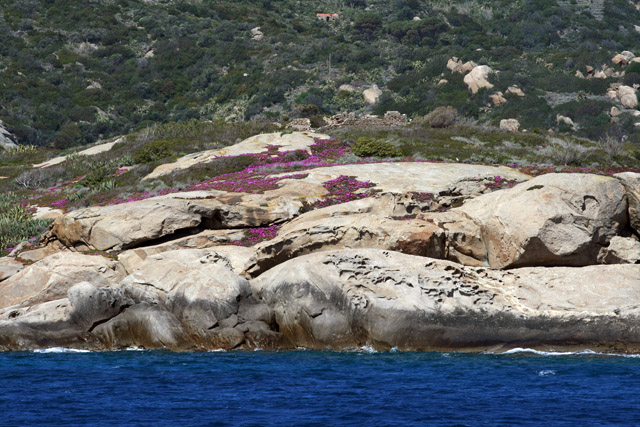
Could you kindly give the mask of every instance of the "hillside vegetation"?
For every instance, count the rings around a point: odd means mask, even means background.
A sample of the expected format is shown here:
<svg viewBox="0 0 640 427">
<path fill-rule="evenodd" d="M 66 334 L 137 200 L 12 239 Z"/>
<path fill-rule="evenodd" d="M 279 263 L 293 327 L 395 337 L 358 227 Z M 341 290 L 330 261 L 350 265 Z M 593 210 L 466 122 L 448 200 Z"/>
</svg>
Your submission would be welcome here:
<svg viewBox="0 0 640 427">
<path fill-rule="evenodd" d="M 640 22 L 640 12 L 630 0 L 582 1 L 525 0 L 449 1 L 394 0 L 298 1 L 247 0 L 225 1 L 201 0 L 6 0 L 0 7 L 0 118 L 18 143 L 64 148 L 142 129 L 152 124 L 193 119 L 254 120 L 284 123 L 295 117 L 314 117 L 346 111 L 381 114 L 393 109 L 414 117 L 423 116 L 439 106 L 454 106 L 464 119 L 497 125 L 502 118 L 518 118 L 523 128 L 576 134 L 596 141 L 607 136 L 640 141 L 632 110 L 612 118 L 609 113 L 615 103 L 605 96 L 611 83 L 640 84 L 640 64 L 630 63 L 623 76 L 589 79 L 576 77 L 577 70 L 585 74 L 587 65 L 599 71 L 605 65 L 623 71 L 610 60 L 616 53 L 640 47 L 640 34 L 633 25 Z M 452 56 L 494 69 L 488 80 L 495 86 L 472 95 L 463 80 L 463 73 L 452 73 L 446 66 Z M 361 92 L 375 83 L 383 92 L 375 105 L 366 104 Z M 318 12 L 339 13 L 339 19 L 328 23 L 315 18 Z M 493 106 L 490 96 L 500 90 L 508 102 Z M 520 97 L 506 91 L 514 84 L 527 95 Z M 557 114 L 571 118 L 576 127 L 557 121 Z M 339 90 L 345 84 L 354 89 Z"/>
</svg>

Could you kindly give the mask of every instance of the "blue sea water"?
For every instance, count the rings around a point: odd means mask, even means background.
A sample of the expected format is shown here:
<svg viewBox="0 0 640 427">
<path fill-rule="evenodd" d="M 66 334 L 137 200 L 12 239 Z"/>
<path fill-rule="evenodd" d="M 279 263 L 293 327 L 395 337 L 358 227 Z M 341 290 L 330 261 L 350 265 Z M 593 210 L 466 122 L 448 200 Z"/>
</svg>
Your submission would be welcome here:
<svg viewBox="0 0 640 427">
<path fill-rule="evenodd" d="M 640 425 L 640 358 L 591 354 L 546 354 L 518 350 L 509 354 L 413 353 L 396 352 L 376 353 L 364 350 L 356 352 L 221 352 L 180 354 L 156 351 L 82 352 L 53 351 L 0 353 L 0 425 L 23 426 L 60 425 L 137 425 L 154 426 L 197 425 L 235 426 L 292 425 L 323 426 L 359 425 L 471 426 L 494 425 Z"/>
</svg>

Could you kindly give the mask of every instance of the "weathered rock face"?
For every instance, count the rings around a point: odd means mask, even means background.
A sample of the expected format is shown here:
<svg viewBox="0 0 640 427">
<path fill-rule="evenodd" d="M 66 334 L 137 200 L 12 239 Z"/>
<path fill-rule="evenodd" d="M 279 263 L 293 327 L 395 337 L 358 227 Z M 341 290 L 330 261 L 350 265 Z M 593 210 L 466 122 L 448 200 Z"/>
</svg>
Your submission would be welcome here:
<svg viewBox="0 0 640 427">
<path fill-rule="evenodd" d="M 0 148 L 5 149 L 15 148 L 17 146 L 14 141 L 14 136 L 4 127 L 4 123 L 0 120 Z"/>
<path fill-rule="evenodd" d="M 230 259 L 215 252 L 203 250 L 178 250 L 150 256 L 136 265 L 133 273 L 126 277 L 100 277 L 77 273 L 39 285 L 36 290 L 20 289 L 19 304 L 9 305 L 15 301 L 7 299 L 8 292 L 3 281 L 0 311 L 0 349 L 19 349 L 58 345 L 96 349 L 114 349 L 133 346 L 152 348 L 165 347 L 174 350 L 213 348 L 260 347 L 264 348 L 287 347 L 273 322 L 273 314 L 269 307 L 251 298 L 249 283 L 243 278 L 232 272 Z M 30 284 L 39 269 L 31 265 L 25 272 L 30 271 L 30 276 L 23 275 L 18 285 Z M 51 264 L 52 276 L 61 276 L 67 271 L 67 266 Z M 89 257 L 75 254 L 78 258 L 92 258 L 113 264 L 100 257 Z"/>
<path fill-rule="evenodd" d="M 445 228 L 458 227 L 466 222 L 472 233 L 459 241 L 461 251 L 471 253 L 475 251 L 464 250 L 465 242 L 475 242 L 479 235 L 485 248 L 484 254 L 475 253 L 473 257 L 494 268 L 510 268 L 519 266 L 568 265 L 577 266 L 595 264 L 600 249 L 608 244 L 612 237 L 620 233 L 628 223 L 626 193 L 621 184 L 614 178 L 583 174 L 546 174 L 509 189 L 483 195 L 466 202 L 462 207 L 454 209 L 445 216 L 433 213 L 428 217 L 437 222 L 447 222 Z"/>
<path fill-rule="evenodd" d="M 245 236 L 244 230 L 206 230 L 200 233 L 156 245 L 139 247 L 122 252 L 118 256 L 118 261 L 128 273 L 133 272 L 142 261 L 146 260 L 149 256 L 171 251 L 182 249 L 201 249 L 210 248 L 214 252 L 222 252 L 233 259 L 234 271 L 241 275 L 244 274 L 245 268 L 241 267 L 248 262 L 253 254 L 253 250 L 245 247 L 230 244 L 231 241 L 241 241 Z"/>
<path fill-rule="evenodd" d="M 15 260 L 15 259 L 7 257 L 2 257 L 0 260 L 0 282 L 12 276 L 21 271 L 24 267 L 23 263 Z"/>
<path fill-rule="evenodd" d="M 524 181 L 531 178 L 527 175 L 519 172 L 514 169 L 502 166 L 498 167 L 466 164 L 414 162 L 391 163 L 383 163 L 333 166 L 313 169 L 304 172 L 309 173 L 306 178 L 293 180 L 287 179 L 280 181 L 282 185 L 291 184 L 295 186 L 304 183 L 320 185 L 325 182 L 343 175 L 353 177 L 361 181 L 369 181 L 376 184 L 375 189 L 384 192 L 403 194 L 410 192 L 424 192 L 437 194 L 455 183 L 498 176 L 508 180 Z"/>
<path fill-rule="evenodd" d="M 371 248 L 395 250 L 410 254 L 440 258 L 445 256 L 444 231 L 434 224 L 420 220 L 397 220 L 367 213 L 341 215 L 334 211 L 322 209 L 320 211 L 310 212 L 311 215 L 304 215 L 283 227 L 275 239 L 259 244 L 256 249 L 255 265 L 248 270 L 249 274 L 255 276 L 268 269 L 289 259 L 313 252 L 347 248 Z"/>
<path fill-rule="evenodd" d="M 179 193 L 111 206 L 82 209 L 71 212 L 55 220 L 49 233 L 49 238 L 56 238 L 69 247 L 86 247 L 100 250 L 117 249 L 125 249 L 181 231 L 191 231 L 199 228 L 212 229 L 255 227 L 290 218 L 297 214 L 302 205 L 302 201 L 283 197 L 271 197 L 258 194 L 228 193 L 217 191 L 198 191 L 186 193 Z"/>
<path fill-rule="evenodd" d="M 473 94 L 477 93 L 479 89 L 484 88 L 490 89 L 494 86 L 488 81 L 488 77 L 492 70 L 489 66 L 485 65 L 480 65 L 473 68 L 469 73 L 464 76 L 464 83 L 466 84 Z"/>
<path fill-rule="evenodd" d="M 627 238 L 619 236 L 616 236 L 611 239 L 610 245 L 602 250 L 598 258 L 599 262 L 606 264 L 631 264 L 640 263 L 640 243 L 638 240 L 631 238 Z"/>
<path fill-rule="evenodd" d="M 292 344 L 312 348 L 348 348 L 367 344 L 382 349 L 392 348 L 433 350 L 452 349 L 485 349 L 489 347 L 555 344 L 562 343 L 595 347 L 614 343 L 619 339 L 636 350 L 640 345 L 640 334 L 634 326 L 639 311 L 634 302 L 640 297 L 640 265 L 595 266 L 578 269 L 564 268 L 527 268 L 503 272 L 464 267 L 445 261 L 439 261 L 387 251 L 367 249 L 320 252 L 292 260 L 274 268 L 251 282 L 257 296 L 273 308 L 279 329 Z"/>
<path fill-rule="evenodd" d="M 315 143 L 314 138 L 329 139 L 327 135 L 310 132 L 294 132 L 290 134 L 284 134 L 279 133 L 262 134 L 251 137 L 237 144 L 224 148 L 189 154 L 177 160 L 176 162 L 163 164 L 159 166 L 152 172 L 143 178 L 143 180 L 153 179 L 180 170 L 186 169 L 201 163 L 206 163 L 216 158 L 226 156 L 233 156 L 266 152 L 269 146 L 279 146 L 281 150 L 293 150 L 306 149 Z"/>
<path fill-rule="evenodd" d="M 0 309 L 15 305 L 28 306 L 65 297 L 67 292 L 70 287 L 80 282 L 87 281 L 99 286 L 108 286 L 121 280 L 125 274 L 123 269 L 114 261 L 100 256 L 92 256 L 69 252 L 59 252 L 31 265 L 0 283 Z"/>
<path fill-rule="evenodd" d="M 625 172 L 614 175 L 614 177 L 618 179 L 624 187 L 627 193 L 629 210 L 629 221 L 632 228 L 638 233 L 640 233 L 640 173 Z"/>
</svg>

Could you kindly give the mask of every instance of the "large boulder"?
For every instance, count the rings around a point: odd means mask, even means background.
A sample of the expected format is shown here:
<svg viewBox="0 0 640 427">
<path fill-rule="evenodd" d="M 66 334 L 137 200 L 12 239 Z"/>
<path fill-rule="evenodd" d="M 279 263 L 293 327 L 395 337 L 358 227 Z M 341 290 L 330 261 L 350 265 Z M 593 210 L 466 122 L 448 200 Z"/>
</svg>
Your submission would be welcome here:
<svg viewBox="0 0 640 427">
<path fill-rule="evenodd" d="M 466 235 L 464 231 L 457 241 L 458 249 L 494 268 L 509 268 L 521 266 L 548 266 L 553 265 L 582 266 L 596 263 L 599 251 L 626 227 L 628 222 L 626 193 L 621 183 L 615 178 L 586 174 L 546 174 L 512 188 L 483 195 L 467 201 L 464 205 L 445 214 L 428 214 L 424 217 L 438 223 L 446 223 L 446 229 L 467 229 L 470 234 Z M 477 240 L 483 241 L 484 253 L 477 253 Z M 468 244 L 473 244 L 473 249 L 464 247 Z"/>
<path fill-rule="evenodd" d="M 57 239 L 68 247 L 89 248 L 101 250 L 126 249 L 167 236 L 181 237 L 178 233 L 192 233 L 202 229 L 223 229 L 247 227 L 257 227 L 292 218 L 298 213 L 303 204 L 302 200 L 286 197 L 272 197 L 268 195 L 239 193 L 227 193 L 220 191 L 196 191 L 185 193 L 177 193 L 118 205 L 80 209 L 69 213 L 55 220 L 47 236 L 48 239 Z"/>
<path fill-rule="evenodd" d="M 620 102 L 625 108 L 631 109 L 635 109 L 638 105 L 638 100 L 637 96 L 636 91 L 633 87 L 623 85 L 618 88 L 617 96 Z"/>
<path fill-rule="evenodd" d="M 379 98 L 382 94 L 382 92 L 376 84 L 373 84 L 371 87 L 363 91 L 363 94 L 365 102 L 370 105 L 375 105 L 378 101 Z"/>
<path fill-rule="evenodd" d="M 469 73 L 464 76 L 464 82 L 472 93 L 475 94 L 482 88 L 486 88 L 489 89 L 493 88 L 493 84 L 488 81 L 488 77 L 492 70 L 489 66 L 485 65 L 480 65 L 473 68 Z"/>
<path fill-rule="evenodd" d="M 497 349 L 501 347 L 559 345 L 596 348 L 623 341 L 628 348 L 640 349 L 640 332 L 635 325 L 640 311 L 635 303 L 640 297 L 640 265 L 596 266 L 580 268 L 526 268 L 503 272 L 461 266 L 453 263 L 373 249 L 359 249 L 321 252 L 294 259 L 278 266 L 252 281 L 252 287 L 256 295 L 274 310 L 279 329 L 292 344 L 310 348 L 349 348 L 367 345 L 380 349 L 396 348 L 415 350 L 476 350 Z"/>
<path fill-rule="evenodd" d="M 154 331 L 169 331 L 171 340 L 162 342 L 170 348 L 198 347 L 231 349 L 243 345 L 251 347 L 270 347 L 280 340 L 280 335 L 272 330 L 270 309 L 252 299 L 248 281 L 234 272 L 233 262 L 221 251 L 185 249 L 166 252 L 150 256 L 136 266 L 135 271 L 124 279 L 119 286 L 125 295 L 137 303 L 131 309 L 100 325 L 94 332 L 109 347 L 136 345 L 156 335 Z M 133 336 L 119 335 L 125 324 L 128 330 L 138 330 Z M 145 313 L 151 312 L 153 317 L 147 319 Z M 145 344 L 156 347 L 155 343 Z"/>
<path fill-rule="evenodd" d="M 180 170 L 186 169 L 198 164 L 209 162 L 219 157 L 244 155 L 245 154 L 253 154 L 265 152 L 272 146 L 278 146 L 280 150 L 309 150 L 309 147 L 315 143 L 315 138 L 328 139 L 329 136 L 322 134 L 310 132 L 304 132 L 282 133 L 273 133 L 256 135 L 236 144 L 224 148 L 204 151 L 187 155 L 173 162 L 160 165 L 149 174 L 142 179 L 144 180 L 153 179 Z"/>
<path fill-rule="evenodd" d="M 502 119 L 499 125 L 500 129 L 507 130 L 507 131 L 516 132 L 519 130 L 520 124 L 518 120 L 516 119 Z"/>
</svg>

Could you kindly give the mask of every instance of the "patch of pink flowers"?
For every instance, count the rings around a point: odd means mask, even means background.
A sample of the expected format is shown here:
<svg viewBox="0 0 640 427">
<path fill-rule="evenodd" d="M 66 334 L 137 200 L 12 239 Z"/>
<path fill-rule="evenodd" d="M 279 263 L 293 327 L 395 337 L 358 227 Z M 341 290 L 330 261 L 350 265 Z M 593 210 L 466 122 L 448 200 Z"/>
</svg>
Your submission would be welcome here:
<svg viewBox="0 0 640 427">
<path fill-rule="evenodd" d="M 335 179 L 328 181 L 322 185 L 330 192 L 324 199 L 317 201 L 310 206 L 313 208 L 320 208 L 333 205 L 370 197 L 375 193 L 372 191 L 361 192 L 362 189 L 374 187 L 374 183 L 367 181 L 359 181 L 352 177 L 343 175 Z"/>
<path fill-rule="evenodd" d="M 69 200 L 65 198 L 57 200 L 56 200 L 50 203 L 51 207 L 58 208 L 62 208 L 66 206 L 69 202 Z"/>
<path fill-rule="evenodd" d="M 230 244 L 241 246 L 252 246 L 260 242 L 265 240 L 269 240 L 275 238 L 281 225 L 279 224 L 275 224 L 266 227 L 250 228 L 245 233 L 245 238 L 241 240 L 235 241 L 231 241 Z"/>
</svg>

